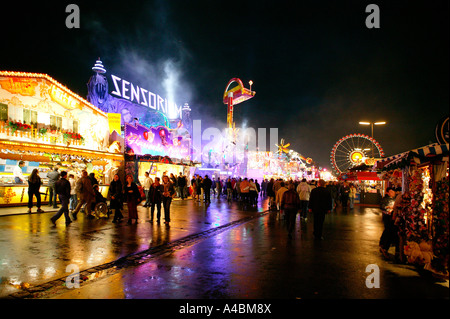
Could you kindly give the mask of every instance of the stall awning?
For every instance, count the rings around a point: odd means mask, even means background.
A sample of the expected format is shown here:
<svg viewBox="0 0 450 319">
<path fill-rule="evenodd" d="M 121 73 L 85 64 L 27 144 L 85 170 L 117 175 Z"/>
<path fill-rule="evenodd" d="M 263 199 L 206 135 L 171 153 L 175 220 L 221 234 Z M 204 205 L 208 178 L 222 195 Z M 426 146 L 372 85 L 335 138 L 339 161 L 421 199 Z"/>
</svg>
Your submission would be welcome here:
<svg viewBox="0 0 450 319">
<path fill-rule="evenodd" d="M 396 167 L 401 167 L 409 165 L 413 163 L 418 164 L 422 164 L 430 161 L 438 156 L 449 156 L 449 144 L 442 144 L 434 143 L 426 146 L 402 153 L 386 158 L 377 161 L 374 166 L 374 169 L 380 170 L 381 169 L 390 169 Z"/>
<path fill-rule="evenodd" d="M 378 177 L 376 172 L 347 172 L 349 173 L 342 174 L 339 176 L 339 180 L 340 179 L 348 181 L 357 181 L 370 180 L 378 181 L 382 180 Z"/>
</svg>

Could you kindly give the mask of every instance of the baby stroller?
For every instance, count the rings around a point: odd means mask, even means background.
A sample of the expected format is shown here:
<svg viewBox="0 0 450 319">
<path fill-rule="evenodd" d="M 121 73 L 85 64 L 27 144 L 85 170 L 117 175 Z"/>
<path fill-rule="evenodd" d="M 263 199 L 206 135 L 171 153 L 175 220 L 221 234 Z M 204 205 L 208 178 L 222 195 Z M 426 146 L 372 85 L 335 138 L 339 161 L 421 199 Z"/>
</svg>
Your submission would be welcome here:
<svg viewBox="0 0 450 319">
<path fill-rule="evenodd" d="M 99 185 L 95 184 L 93 187 L 95 195 L 95 199 L 92 203 L 91 205 L 92 213 L 97 219 L 102 218 L 108 218 L 111 213 L 105 197 L 99 192 Z"/>
</svg>

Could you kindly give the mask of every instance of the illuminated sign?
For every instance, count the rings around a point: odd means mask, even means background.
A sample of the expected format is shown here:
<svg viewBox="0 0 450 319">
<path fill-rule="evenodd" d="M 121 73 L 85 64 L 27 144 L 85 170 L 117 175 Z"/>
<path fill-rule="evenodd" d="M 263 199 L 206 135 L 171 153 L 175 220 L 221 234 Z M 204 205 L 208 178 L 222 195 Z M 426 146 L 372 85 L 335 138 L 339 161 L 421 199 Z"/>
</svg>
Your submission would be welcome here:
<svg viewBox="0 0 450 319">
<path fill-rule="evenodd" d="M 30 79 L 15 77 L 11 77 L 7 79 L 5 79 L 0 81 L 0 87 L 13 94 L 19 94 L 23 96 L 34 96 L 36 93 L 35 89 L 38 84 L 34 79 Z"/>
<path fill-rule="evenodd" d="M 148 128 L 142 125 L 137 124 L 136 126 L 128 124 L 125 124 L 125 140 L 126 152 L 130 154 L 141 155 L 166 156 L 173 158 L 189 160 L 190 158 L 190 146 L 189 141 L 185 139 L 177 133 L 177 130 L 169 130 L 165 127 L 161 126 Z"/>
<path fill-rule="evenodd" d="M 77 108 L 82 110 L 82 106 L 80 102 L 76 99 L 55 85 L 52 85 L 49 93 L 52 100 L 65 108 L 69 110 L 72 110 Z"/>
<path fill-rule="evenodd" d="M 110 135 L 114 130 L 118 133 L 121 134 L 121 114 L 119 113 L 108 113 L 108 119 L 109 129 Z"/>
<path fill-rule="evenodd" d="M 110 93 L 134 103 L 142 105 L 161 112 L 167 116 L 170 119 L 182 118 L 182 106 L 177 106 L 173 101 L 169 101 L 166 99 L 141 87 L 137 86 L 130 82 L 120 78 L 114 75 L 111 75 L 112 80 L 114 85 L 114 90 Z"/>
</svg>

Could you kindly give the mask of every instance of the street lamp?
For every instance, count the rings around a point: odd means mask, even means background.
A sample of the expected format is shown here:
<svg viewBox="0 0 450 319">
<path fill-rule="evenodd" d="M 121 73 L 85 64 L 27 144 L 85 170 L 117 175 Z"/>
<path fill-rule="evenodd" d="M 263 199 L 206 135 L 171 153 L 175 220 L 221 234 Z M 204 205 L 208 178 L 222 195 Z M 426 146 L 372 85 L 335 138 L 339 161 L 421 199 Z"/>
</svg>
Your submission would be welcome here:
<svg viewBox="0 0 450 319">
<path fill-rule="evenodd" d="M 370 125 L 371 127 L 371 135 L 372 139 L 374 138 L 374 134 L 373 131 L 374 125 L 384 125 L 387 123 L 384 121 L 374 122 L 370 122 L 360 121 L 359 124 L 362 125 Z M 374 150 L 372 146 L 372 158 L 374 158 Z"/>
</svg>

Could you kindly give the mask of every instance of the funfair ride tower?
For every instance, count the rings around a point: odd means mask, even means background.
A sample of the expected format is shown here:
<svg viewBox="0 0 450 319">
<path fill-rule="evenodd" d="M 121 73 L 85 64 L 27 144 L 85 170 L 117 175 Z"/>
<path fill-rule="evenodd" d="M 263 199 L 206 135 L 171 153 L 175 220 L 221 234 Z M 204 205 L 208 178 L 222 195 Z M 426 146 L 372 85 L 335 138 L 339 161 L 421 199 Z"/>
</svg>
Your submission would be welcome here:
<svg viewBox="0 0 450 319">
<path fill-rule="evenodd" d="M 250 90 L 245 88 L 242 82 L 239 78 L 232 78 L 228 83 L 223 96 L 223 103 L 227 105 L 227 125 L 228 129 L 232 132 L 234 131 L 234 126 L 233 117 L 234 105 L 236 105 L 252 98 L 253 98 L 256 92 L 251 90 L 252 81 L 249 82 L 250 86 Z M 237 86 L 230 88 L 233 83 L 237 83 Z"/>
</svg>

